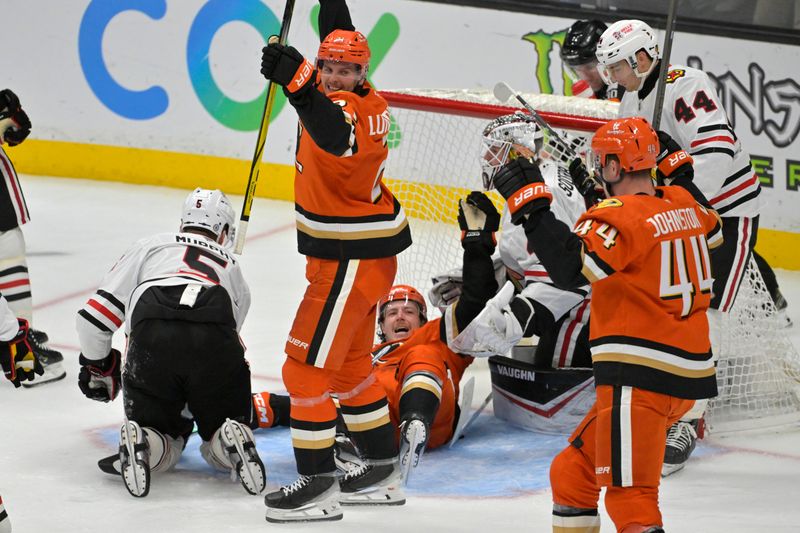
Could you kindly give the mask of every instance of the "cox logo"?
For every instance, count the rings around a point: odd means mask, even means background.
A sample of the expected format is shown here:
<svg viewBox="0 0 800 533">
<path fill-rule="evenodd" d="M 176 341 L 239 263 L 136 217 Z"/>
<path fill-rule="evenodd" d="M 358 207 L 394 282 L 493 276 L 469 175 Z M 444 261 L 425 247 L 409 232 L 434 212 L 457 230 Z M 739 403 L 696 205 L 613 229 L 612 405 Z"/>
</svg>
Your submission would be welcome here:
<svg viewBox="0 0 800 533">
<path fill-rule="evenodd" d="M 249 131 L 258 129 L 263 108 L 266 90 L 253 100 L 245 102 L 235 101 L 226 96 L 213 79 L 209 62 L 209 53 L 213 36 L 224 25 L 233 21 L 240 21 L 252 26 L 263 36 L 279 33 L 280 22 L 273 12 L 258 0 L 209 0 L 199 11 L 192 23 L 187 40 L 186 58 L 191 84 L 200 102 L 210 115 L 220 123 L 234 130 Z M 162 86 L 153 86 L 143 90 L 131 90 L 121 85 L 111 76 L 102 55 L 102 41 L 105 30 L 115 16 L 126 11 L 138 11 L 155 20 L 163 18 L 166 12 L 166 0 L 92 0 L 85 11 L 79 30 L 79 53 L 81 65 L 88 84 L 98 99 L 113 112 L 128 119 L 145 120 L 157 117 L 167 110 L 169 102 L 167 91 Z M 283 94 L 279 90 L 273 108 L 273 116 L 279 113 L 285 102 Z"/>
</svg>

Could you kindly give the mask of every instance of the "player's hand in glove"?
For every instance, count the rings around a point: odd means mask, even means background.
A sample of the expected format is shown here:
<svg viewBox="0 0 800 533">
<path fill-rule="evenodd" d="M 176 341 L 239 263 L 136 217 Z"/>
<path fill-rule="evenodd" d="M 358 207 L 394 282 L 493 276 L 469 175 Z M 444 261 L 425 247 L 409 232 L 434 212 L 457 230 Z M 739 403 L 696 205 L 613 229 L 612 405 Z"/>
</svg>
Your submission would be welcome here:
<svg viewBox="0 0 800 533">
<path fill-rule="evenodd" d="M 445 273 L 437 275 L 432 278 L 432 286 L 428 293 L 428 297 L 432 304 L 441 310 L 456 302 L 462 293 L 463 281 L 463 272 L 461 268 L 455 268 Z"/>
<path fill-rule="evenodd" d="M 37 357 L 33 352 L 29 343 L 28 336 L 29 326 L 27 320 L 18 318 L 19 329 L 15 337 L 7 341 L 0 341 L 0 361 L 5 377 L 13 383 L 15 387 L 20 387 L 22 381 L 32 381 L 36 374 L 41 375 L 45 372 Z"/>
<path fill-rule="evenodd" d="M 312 87 L 315 69 L 313 64 L 308 60 L 293 47 L 280 44 L 274 36 L 270 38 L 270 42 L 262 51 L 261 73 L 265 78 L 286 88 L 290 94 Z"/>
<path fill-rule="evenodd" d="M 581 158 L 575 158 L 569 165 L 568 169 L 573 183 L 584 198 L 588 206 L 593 205 L 605 197 L 602 187 L 594 176 L 589 173 Z"/>
<path fill-rule="evenodd" d="M 667 133 L 663 131 L 657 131 L 660 147 L 657 159 L 657 176 L 659 183 L 671 184 L 676 179 L 681 178 L 687 180 L 692 180 L 694 175 L 693 166 L 693 158 Z"/>
<path fill-rule="evenodd" d="M 494 178 L 494 186 L 506 200 L 511 216 L 512 223 L 519 225 L 530 215 L 537 211 L 549 208 L 552 197 L 549 187 L 545 184 L 538 166 L 525 158 L 520 157 L 508 163 L 499 169 Z"/>
<path fill-rule="evenodd" d="M 10 146 L 16 146 L 25 140 L 31 132 L 31 123 L 25 111 L 20 109 L 6 119 L 0 119 L 0 144 L 5 142 Z"/>
<path fill-rule="evenodd" d="M 121 354 L 117 349 L 112 349 L 105 358 L 98 360 L 89 360 L 81 354 L 79 358 L 80 370 L 78 380 L 80 390 L 86 397 L 97 401 L 108 402 L 114 400 L 119 391 L 121 378 Z"/>
<path fill-rule="evenodd" d="M 472 191 L 466 198 L 459 200 L 458 222 L 462 233 L 462 243 L 467 244 L 475 242 L 482 243 L 491 248 L 496 245 L 495 234 L 499 229 L 500 215 L 489 197 L 482 192 Z"/>
<path fill-rule="evenodd" d="M 21 109 L 21 105 L 19 99 L 15 93 L 9 89 L 3 89 L 0 93 L 0 119 L 4 116 L 9 116 Z"/>
<path fill-rule="evenodd" d="M 533 308 L 526 298 L 515 296 L 513 283 L 508 281 L 494 297 L 488 301 L 485 307 L 470 323 L 465 332 L 469 329 L 470 335 L 475 341 L 475 345 L 468 349 L 459 351 L 478 356 L 505 355 L 521 340 L 533 315 Z"/>
</svg>

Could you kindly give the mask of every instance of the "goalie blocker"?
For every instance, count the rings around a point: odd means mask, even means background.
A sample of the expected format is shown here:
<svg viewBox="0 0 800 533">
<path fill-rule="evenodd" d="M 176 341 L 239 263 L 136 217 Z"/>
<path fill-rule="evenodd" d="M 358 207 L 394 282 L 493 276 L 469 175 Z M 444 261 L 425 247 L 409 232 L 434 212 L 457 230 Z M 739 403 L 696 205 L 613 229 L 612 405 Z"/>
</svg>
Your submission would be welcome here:
<svg viewBox="0 0 800 533">
<path fill-rule="evenodd" d="M 539 368 L 530 363 L 502 356 L 492 356 L 489 360 L 491 376 L 494 412 L 497 417 L 523 429 L 548 434 L 569 434 L 583 418 L 594 401 L 594 387 L 592 370 L 588 368 L 565 368 L 561 369 Z"/>
</svg>

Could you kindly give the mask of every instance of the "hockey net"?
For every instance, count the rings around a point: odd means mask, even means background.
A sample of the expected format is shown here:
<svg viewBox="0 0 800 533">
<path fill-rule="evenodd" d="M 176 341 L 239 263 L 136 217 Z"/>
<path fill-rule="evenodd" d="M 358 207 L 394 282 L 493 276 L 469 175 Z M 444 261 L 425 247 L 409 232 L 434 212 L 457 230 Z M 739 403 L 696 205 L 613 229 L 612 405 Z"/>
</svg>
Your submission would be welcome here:
<svg viewBox="0 0 800 533">
<path fill-rule="evenodd" d="M 411 284 L 426 294 L 434 276 L 461 266 L 461 251 L 457 222 L 457 201 L 470 191 L 482 189 L 480 165 L 481 133 L 488 122 L 498 116 L 516 111 L 521 107 L 500 104 L 488 90 L 423 90 L 382 91 L 390 106 L 392 121 L 388 141 L 390 150 L 384 179 L 403 205 L 410 222 L 414 244 L 399 256 L 397 282 Z M 784 425 L 800 420 L 800 357 L 776 316 L 776 310 L 755 264 L 751 260 L 733 309 L 712 330 L 719 357 L 717 377 L 720 395 L 710 402 L 706 420 L 709 430 L 715 433 Z M 583 98 L 530 94 L 524 96 L 556 130 L 588 141 L 595 130 L 607 120 L 617 116 L 617 104 Z"/>
</svg>

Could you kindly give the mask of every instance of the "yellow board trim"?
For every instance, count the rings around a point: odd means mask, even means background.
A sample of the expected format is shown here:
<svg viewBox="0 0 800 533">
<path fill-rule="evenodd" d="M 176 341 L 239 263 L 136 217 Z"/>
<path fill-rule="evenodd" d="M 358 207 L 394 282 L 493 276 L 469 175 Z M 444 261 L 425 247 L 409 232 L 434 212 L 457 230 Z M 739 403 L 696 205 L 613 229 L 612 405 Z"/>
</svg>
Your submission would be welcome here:
<svg viewBox="0 0 800 533">
<path fill-rule="evenodd" d="M 28 174 L 88 179 L 163 186 L 190 189 L 197 187 L 218 188 L 230 194 L 243 194 L 246 188 L 250 161 L 205 155 L 136 148 L 29 139 L 22 144 L 6 150 L 18 172 Z M 384 180 L 396 195 L 403 206 L 407 216 L 455 223 L 457 212 L 457 200 L 469 193 L 469 189 L 395 180 L 388 178 Z M 800 271 L 800 233 L 759 228 L 757 251 L 774 267 Z M 294 201 L 293 186 L 295 170 L 293 165 L 262 163 L 257 197 Z M 432 217 L 428 213 L 430 198 L 444 199 L 449 209 Z M 492 198 L 498 208 L 502 208 L 502 201 L 495 193 Z"/>
</svg>

